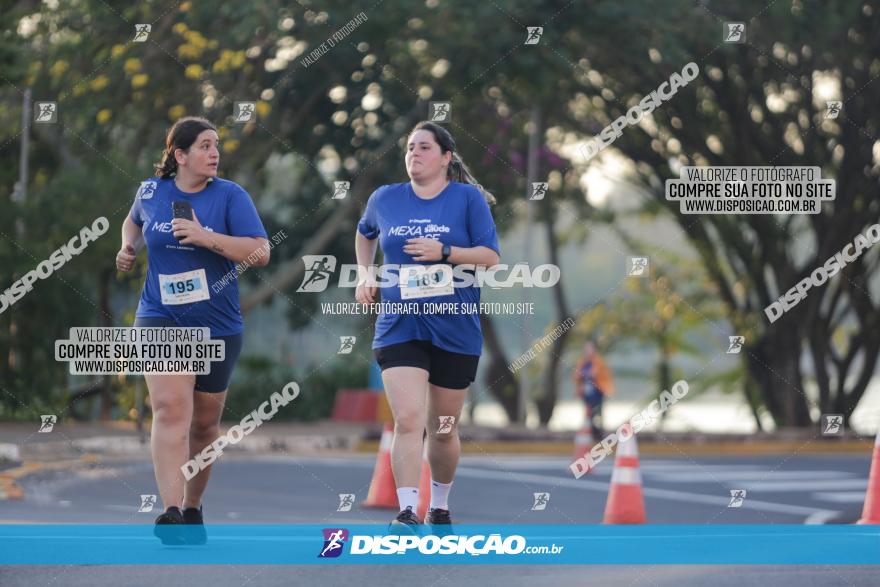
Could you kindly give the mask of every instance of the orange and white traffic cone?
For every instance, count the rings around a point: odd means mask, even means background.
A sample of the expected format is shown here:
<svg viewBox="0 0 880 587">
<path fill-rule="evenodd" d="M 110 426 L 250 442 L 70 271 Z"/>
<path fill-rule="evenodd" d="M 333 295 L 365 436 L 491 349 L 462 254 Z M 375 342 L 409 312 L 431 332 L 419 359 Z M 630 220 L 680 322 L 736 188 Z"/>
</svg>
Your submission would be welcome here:
<svg viewBox="0 0 880 587">
<path fill-rule="evenodd" d="M 604 515 L 603 524 L 640 524 L 645 523 L 646 519 L 639 463 L 638 451 L 635 436 L 619 443 L 617 449 L 614 468 L 612 474 L 609 494 Z"/>
<path fill-rule="evenodd" d="M 390 450 L 393 437 L 393 426 L 390 422 L 385 424 L 381 438 L 375 466 L 367 498 L 362 504 L 364 507 L 398 509 L 399 505 L 395 483 L 392 470 Z"/>
<path fill-rule="evenodd" d="M 862 515 L 857 524 L 880 524 L 880 432 L 879 430 L 875 440 L 868 484 Z"/>
<path fill-rule="evenodd" d="M 423 521 L 429 508 L 431 492 L 431 474 L 430 465 L 427 456 L 427 440 L 423 450 L 422 468 L 420 476 L 419 497 L 419 502 L 417 510 L 417 516 Z"/>
<path fill-rule="evenodd" d="M 590 451 L 594 443 L 591 431 L 591 427 L 589 423 L 586 423 L 575 435 L 574 449 L 572 455 L 572 459 L 576 461 L 581 458 L 586 456 Z M 591 468 L 588 472 L 592 472 Z"/>
</svg>

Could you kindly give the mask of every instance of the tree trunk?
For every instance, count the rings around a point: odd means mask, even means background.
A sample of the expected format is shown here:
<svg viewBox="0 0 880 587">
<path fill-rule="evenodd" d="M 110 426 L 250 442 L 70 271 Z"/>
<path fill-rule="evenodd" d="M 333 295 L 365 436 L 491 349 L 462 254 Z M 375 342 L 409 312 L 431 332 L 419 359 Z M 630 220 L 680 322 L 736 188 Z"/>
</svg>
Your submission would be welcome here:
<svg viewBox="0 0 880 587">
<path fill-rule="evenodd" d="M 670 354 L 668 348 L 668 343 L 666 340 L 666 332 L 667 324 L 664 323 L 660 335 L 660 340 L 658 341 L 659 355 L 656 367 L 657 369 L 657 381 L 659 385 L 657 392 L 658 399 L 664 390 L 669 391 L 672 385 L 671 376 Z M 661 413 L 658 423 L 658 430 L 662 428 L 669 412 L 665 411 Z"/>
<path fill-rule="evenodd" d="M 540 424 L 545 427 L 552 417 L 558 397 L 557 374 L 565 344 L 570 329 L 566 328 L 554 342 L 549 350 L 550 355 L 544 375 L 542 392 L 536 402 Z M 550 263 L 559 267 L 558 243 L 554 232 L 555 222 L 555 211 L 549 191 L 543 202 L 546 212 L 544 224 L 547 238 L 549 258 Z M 571 316 L 560 278 L 559 282 L 552 289 L 558 324 L 562 324 Z"/>
<path fill-rule="evenodd" d="M 99 273 L 98 281 L 99 297 L 99 323 L 104 327 L 113 327 L 110 303 L 110 281 L 115 273 L 111 270 L 106 270 Z M 112 376 L 106 375 L 100 378 L 101 383 L 100 404 L 100 421 L 109 421 L 112 417 L 113 398 L 112 389 Z"/>
<path fill-rule="evenodd" d="M 778 427 L 809 427 L 812 423 L 809 412 L 807 399 L 804 393 L 799 362 L 801 355 L 801 334 L 791 329 L 793 320 L 786 320 L 787 324 L 770 329 L 752 345 L 748 345 L 744 348 L 748 372 L 751 378 L 757 385 L 763 400 Z"/>
<path fill-rule="evenodd" d="M 491 394 L 499 403 L 504 410 L 510 422 L 517 422 L 518 384 L 517 379 L 508 367 L 509 363 L 499 339 L 493 322 L 489 316 L 481 314 L 480 319 L 484 343 L 489 351 L 489 365 L 485 374 L 484 383 Z"/>
<path fill-rule="evenodd" d="M 760 432 L 765 432 L 760 417 L 759 406 L 759 402 L 751 383 L 747 378 L 743 385 L 743 393 L 755 421 L 757 430 Z"/>
</svg>

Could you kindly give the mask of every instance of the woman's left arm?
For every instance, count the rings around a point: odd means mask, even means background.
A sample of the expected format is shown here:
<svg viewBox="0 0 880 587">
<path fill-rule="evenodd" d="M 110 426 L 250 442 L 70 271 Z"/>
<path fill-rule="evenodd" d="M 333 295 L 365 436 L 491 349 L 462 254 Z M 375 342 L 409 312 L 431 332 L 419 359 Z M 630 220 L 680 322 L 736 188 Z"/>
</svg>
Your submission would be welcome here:
<svg viewBox="0 0 880 587">
<path fill-rule="evenodd" d="M 464 264 L 483 265 L 490 267 L 496 265 L 500 262 L 500 258 L 497 252 L 490 248 L 485 246 L 480 246 L 468 248 L 452 246 L 450 249 L 450 254 L 448 260 L 451 264 L 456 265 Z"/>
<path fill-rule="evenodd" d="M 270 251 L 267 239 L 260 237 L 237 237 L 204 231 L 207 235 L 205 244 L 195 243 L 199 246 L 202 246 L 236 263 L 247 261 L 250 266 L 262 267 L 268 264 L 270 257 Z"/>
</svg>

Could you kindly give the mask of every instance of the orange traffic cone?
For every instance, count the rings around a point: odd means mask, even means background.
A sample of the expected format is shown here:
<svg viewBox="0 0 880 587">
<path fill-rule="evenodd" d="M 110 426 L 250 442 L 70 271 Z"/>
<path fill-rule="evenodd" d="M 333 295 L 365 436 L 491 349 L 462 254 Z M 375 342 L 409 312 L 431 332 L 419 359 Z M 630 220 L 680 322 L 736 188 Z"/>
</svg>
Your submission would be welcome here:
<svg viewBox="0 0 880 587">
<path fill-rule="evenodd" d="M 646 519 L 639 464 L 638 452 L 635 437 L 630 438 L 618 444 L 614 468 L 612 473 L 610 489 L 603 520 L 604 524 L 638 524 L 645 523 Z"/>
<path fill-rule="evenodd" d="M 586 423 L 575 435 L 574 449 L 572 455 L 572 459 L 576 461 L 581 458 L 586 456 L 590 451 L 594 443 L 591 431 L 591 427 L 589 423 Z M 586 472 L 592 472 L 592 469 L 591 469 Z"/>
<path fill-rule="evenodd" d="M 429 507 L 431 491 L 431 474 L 430 465 L 427 456 L 427 443 L 426 441 L 423 452 L 422 467 L 420 476 L 419 497 L 419 502 L 417 512 L 419 519 L 424 520 Z"/>
<path fill-rule="evenodd" d="M 872 461 L 862 516 L 857 524 L 880 524 L 880 432 L 879 430 L 874 445 Z"/>
<path fill-rule="evenodd" d="M 398 509 L 399 504 L 391 464 L 390 450 L 393 437 L 393 427 L 392 423 L 386 423 L 381 437 L 377 459 L 367 497 L 362 505 L 366 507 Z"/>
</svg>

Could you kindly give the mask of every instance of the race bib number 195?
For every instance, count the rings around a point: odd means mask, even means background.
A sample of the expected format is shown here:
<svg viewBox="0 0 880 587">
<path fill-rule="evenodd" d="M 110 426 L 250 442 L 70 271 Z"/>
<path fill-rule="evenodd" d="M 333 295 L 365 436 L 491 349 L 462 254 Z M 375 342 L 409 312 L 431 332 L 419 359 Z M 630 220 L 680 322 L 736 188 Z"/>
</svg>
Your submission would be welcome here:
<svg viewBox="0 0 880 587">
<path fill-rule="evenodd" d="M 192 271 L 171 275 L 158 274 L 163 305 L 179 305 L 209 299 L 210 296 L 207 289 L 206 276 L 204 268 Z"/>
</svg>

